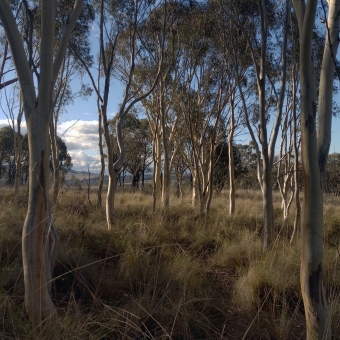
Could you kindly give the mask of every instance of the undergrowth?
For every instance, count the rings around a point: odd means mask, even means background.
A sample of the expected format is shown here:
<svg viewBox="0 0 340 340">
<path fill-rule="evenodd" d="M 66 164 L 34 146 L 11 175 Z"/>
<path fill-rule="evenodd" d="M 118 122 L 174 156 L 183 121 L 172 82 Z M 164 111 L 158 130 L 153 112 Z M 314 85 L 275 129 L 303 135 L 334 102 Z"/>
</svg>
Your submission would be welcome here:
<svg viewBox="0 0 340 340">
<path fill-rule="evenodd" d="M 182 199 L 171 197 L 171 209 L 164 211 L 160 207 L 152 214 L 152 195 L 139 192 L 120 192 L 116 198 L 116 225 L 109 232 L 106 227 L 104 208 L 95 208 L 95 193 L 90 197 L 91 205 L 84 193 L 74 190 L 70 190 L 61 196 L 53 212 L 53 220 L 60 235 L 60 249 L 54 272 L 52 296 L 60 317 L 62 339 L 94 339 L 98 340 L 117 339 L 283 339 L 301 339 L 305 337 L 305 321 L 299 283 L 300 248 L 298 239 L 290 245 L 289 236 L 292 230 L 293 215 L 283 227 L 278 195 L 275 203 L 276 223 L 281 232 L 274 244 L 266 253 L 262 253 L 261 235 L 262 229 L 262 201 L 260 193 L 238 191 L 235 214 L 229 218 L 227 211 L 228 203 L 227 192 L 214 197 L 210 214 L 202 219 L 197 219 L 197 209 L 190 206 L 190 197 L 186 196 Z M 2 189 L 0 195 L 0 317 L 0 339 L 31 339 L 33 333 L 23 305 L 24 293 L 21 254 L 21 231 L 26 212 L 26 196 L 23 192 L 16 201 L 10 189 Z M 332 319 L 332 334 L 340 334 L 340 278 L 339 267 L 340 231 L 339 199 L 325 197 L 325 282 Z"/>
</svg>

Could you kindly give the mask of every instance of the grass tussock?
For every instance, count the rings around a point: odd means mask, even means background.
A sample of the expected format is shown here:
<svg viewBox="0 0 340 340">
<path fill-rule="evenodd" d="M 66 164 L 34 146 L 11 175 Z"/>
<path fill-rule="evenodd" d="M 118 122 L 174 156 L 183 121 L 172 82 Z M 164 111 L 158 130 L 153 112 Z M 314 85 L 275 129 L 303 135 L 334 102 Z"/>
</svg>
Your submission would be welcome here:
<svg viewBox="0 0 340 340">
<path fill-rule="evenodd" d="M 197 209 L 191 206 L 189 195 L 182 198 L 171 197 L 171 208 L 166 212 L 160 206 L 152 213 L 152 195 L 141 192 L 119 192 L 115 200 L 117 224 L 109 232 L 106 226 L 105 209 L 96 207 L 96 194 L 92 193 L 89 201 L 85 192 L 69 190 L 60 197 L 57 205 L 53 209 L 53 220 L 60 235 L 60 249 L 54 272 L 52 295 L 58 310 L 63 339 L 123 340 L 128 339 L 301 339 L 305 337 L 305 323 L 299 283 L 300 250 L 298 240 L 291 245 L 288 237 L 292 229 L 293 218 L 288 219 L 279 238 L 266 253 L 262 253 L 262 198 L 258 192 L 237 192 L 236 212 L 232 217 L 227 214 L 228 201 L 226 192 L 213 199 L 210 215 L 197 219 Z M 27 199 L 25 192 L 15 201 L 10 188 L 0 192 L 0 266 L 0 339 L 31 339 L 33 333 L 23 306 L 24 289 L 21 256 L 21 232 L 26 212 Z M 340 237 L 339 198 L 325 199 L 325 281 L 332 319 L 333 334 L 340 334 L 340 275 L 339 262 Z M 279 196 L 276 196 L 275 207 L 277 229 L 282 227 Z"/>
</svg>

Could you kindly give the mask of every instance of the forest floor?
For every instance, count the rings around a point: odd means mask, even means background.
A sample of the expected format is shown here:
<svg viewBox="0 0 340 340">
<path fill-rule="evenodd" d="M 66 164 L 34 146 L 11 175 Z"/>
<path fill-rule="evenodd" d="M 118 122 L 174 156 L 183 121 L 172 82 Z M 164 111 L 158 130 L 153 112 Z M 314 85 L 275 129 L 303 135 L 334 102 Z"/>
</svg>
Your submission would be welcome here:
<svg viewBox="0 0 340 340">
<path fill-rule="evenodd" d="M 54 273 L 53 298 L 59 313 L 62 335 L 62 339 L 116 340 L 123 339 L 174 339 L 178 340 L 197 339 L 305 339 L 305 319 L 299 284 L 300 242 L 298 237 L 290 244 L 294 213 L 294 206 L 286 225 L 282 226 L 282 213 L 279 196 L 275 194 L 275 224 L 281 231 L 273 245 L 263 254 L 261 241 L 262 223 L 262 200 L 260 192 L 237 191 L 236 213 L 229 217 L 227 191 L 214 197 L 209 215 L 198 219 L 196 208 L 191 207 L 189 194 L 182 199 L 171 196 L 169 211 L 160 208 L 152 215 L 152 193 L 127 191 L 118 193 L 116 197 L 116 226 L 108 232 L 106 225 L 104 208 L 96 208 L 96 194 L 92 192 L 89 203 L 85 191 L 73 190 L 60 193 L 58 205 L 53 209 L 53 219 L 60 236 L 60 249 Z M 21 232 L 27 209 L 27 197 L 23 191 L 18 200 L 14 200 L 12 188 L 2 188 L 0 194 L 0 339 L 32 339 L 32 331 L 23 303 L 24 296 L 21 251 Z M 340 339 L 340 268 L 339 264 L 340 234 L 340 197 L 326 197 L 324 210 L 325 230 L 324 234 L 325 248 L 324 279 L 331 317 L 333 339 Z"/>
</svg>

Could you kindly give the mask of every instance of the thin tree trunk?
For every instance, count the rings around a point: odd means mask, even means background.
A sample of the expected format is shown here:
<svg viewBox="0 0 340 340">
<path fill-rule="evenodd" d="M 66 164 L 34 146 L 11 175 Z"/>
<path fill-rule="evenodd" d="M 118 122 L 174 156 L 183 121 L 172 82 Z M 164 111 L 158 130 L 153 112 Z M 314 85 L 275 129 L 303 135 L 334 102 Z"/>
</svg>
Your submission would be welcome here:
<svg viewBox="0 0 340 340">
<path fill-rule="evenodd" d="M 15 144 L 16 152 L 15 150 L 16 160 L 16 166 L 15 185 L 15 189 L 14 196 L 16 200 L 18 197 L 19 192 L 19 188 L 21 173 L 21 165 L 22 149 L 21 128 L 21 121 L 23 113 L 23 110 L 21 106 L 17 119 L 17 133 L 15 139 Z M 0 173 L 1 171 L 1 163 L 0 165 Z M 1 179 L 1 174 L 0 177 Z"/>
<path fill-rule="evenodd" d="M 103 121 L 105 142 L 106 142 L 107 153 L 108 169 L 108 178 L 109 176 L 108 184 L 106 200 L 106 217 L 108 229 L 109 231 L 115 223 L 114 206 L 114 199 L 116 191 L 117 183 L 117 172 L 114 167 L 113 152 L 112 144 L 110 138 L 107 119 L 106 109 L 106 105 L 103 104 L 101 109 Z M 108 87 L 107 92 L 104 98 L 108 96 Z M 105 99 L 103 103 L 106 103 Z"/>
<path fill-rule="evenodd" d="M 263 179 L 263 250 L 265 250 L 272 241 L 274 226 L 274 214 L 273 210 L 272 187 L 271 165 L 269 161 L 269 154 L 267 133 L 266 120 L 265 94 L 266 88 L 266 58 L 267 36 L 267 17 L 265 5 L 265 0 L 260 0 L 261 24 L 261 36 L 262 36 L 260 69 L 258 85 L 259 98 L 260 124 L 260 140 L 262 149 Z"/>
<path fill-rule="evenodd" d="M 105 164 L 103 148 L 103 143 L 102 132 L 103 134 L 102 127 L 102 116 L 100 111 L 99 110 L 98 119 L 98 127 L 99 141 L 98 145 L 99 145 L 100 156 L 101 168 L 99 178 L 98 190 L 97 195 L 97 208 L 101 208 L 102 206 L 102 192 L 104 180 L 105 168 Z"/>
<path fill-rule="evenodd" d="M 52 116 L 50 124 L 50 140 L 52 157 L 53 175 L 53 190 L 52 199 L 52 203 L 54 206 L 57 202 L 58 197 L 60 180 L 59 171 L 59 152 L 57 142 L 56 128 Z"/>
<path fill-rule="evenodd" d="M 153 159 L 154 163 L 153 176 L 153 212 L 155 212 L 156 208 L 157 200 L 159 197 L 161 190 L 160 178 L 161 174 L 161 136 L 158 131 L 159 127 L 159 122 L 158 117 L 155 126 L 155 131 L 153 147 Z"/>
<path fill-rule="evenodd" d="M 198 197 L 197 181 L 197 177 L 196 172 L 197 174 L 196 168 L 194 168 L 191 170 L 192 184 L 192 206 L 195 207 L 197 203 Z"/>
<path fill-rule="evenodd" d="M 169 155 L 167 135 L 165 117 L 165 111 L 164 94 L 165 96 L 164 90 L 164 86 L 162 77 L 160 77 L 160 101 L 161 119 L 163 148 L 164 154 L 163 180 L 162 191 L 162 197 L 163 205 L 164 209 L 168 209 L 169 207 L 170 183 L 170 166 Z"/>
<path fill-rule="evenodd" d="M 228 145 L 229 167 L 229 181 L 230 185 L 229 192 L 229 215 L 233 215 L 235 211 L 235 186 L 234 165 L 233 140 L 234 133 L 235 127 L 234 106 L 234 94 L 233 94 L 230 99 L 230 124 L 228 136 L 228 141 L 229 141 Z"/>
<path fill-rule="evenodd" d="M 215 138 L 216 134 L 214 133 L 212 139 L 211 137 L 210 150 L 209 156 L 210 154 L 209 167 L 208 174 L 207 193 L 205 209 L 206 214 L 208 214 L 209 213 L 212 199 L 213 189 L 213 176 L 214 172 L 215 154 Z"/>
<path fill-rule="evenodd" d="M 296 79 L 295 72 L 294 70 L 293 79 L 293 90 L 292 88 L 293 96 L 293 105 L 292 109 L 293 113 L 293 138 L 294 160 L 294 182 L 295 192 L 294 196 L 295 208 L 295 214 L 293 231 L 291 237 L 290 242 L 292 242 L 300 227 L 300 222 L 301 210 L 299 192 L 300 192 L 299 169 L 299 151 L 297 137 L 297 129 L 298 129 L 297 125 L 296 104 Z"/>
</svg>

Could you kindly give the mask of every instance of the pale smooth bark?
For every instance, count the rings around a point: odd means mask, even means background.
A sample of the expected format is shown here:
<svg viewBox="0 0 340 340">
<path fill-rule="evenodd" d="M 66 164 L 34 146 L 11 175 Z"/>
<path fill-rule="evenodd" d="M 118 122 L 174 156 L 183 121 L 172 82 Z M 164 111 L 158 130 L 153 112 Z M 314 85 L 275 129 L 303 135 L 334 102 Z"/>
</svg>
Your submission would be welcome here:
<svg viewBox="0 0 340 340">
<path fill-rule="evenodd" d="M 266 107 L 265 103 L 266 99 L 266 63 L 267 43 L 268 27 L 266 9 L 264 0 L 260 0 L 261 26 L 261 50 L 260 69 L 257 78 L 259 102 L 260 137 L 262 160 L 263 182 L 263 217 L 264 215 L 263 224 L 263 249 L 265 250 L 272 241 L 274 230 L 274 215 L 272 191 L 272 167 L 270 163 L 268 144 L 266 116 Z"/>
<path fill-rule="evenodd" d="M 153 144 L 153 165 L 154 163 L 153 172 L 153 212 L 155 212 L 156 208 L 157 200 L 159 197 L 161 190 L 160 175 L 161 177 L 161 135 L 159 131 L 159 119 L 157 118 L 155 125 L 153 135 L 154 133 Z"/>
<path fill-rule="evenodd" d="M 228 135 L 228 147 L 229 165 L 228 163 L 229 171 L 229 215 L 233 215 L 235 211 L 235 186 L 234 163 L 233 142 L 233 138 L 235 130 L 235 114 L 234 109 L 235 111 L 234 102 L 234 93 L 232 93 L 230 100 L 230 123 Z"/>
<path fill-rule="evenodd" d="M 295 64 L 293 67 L 293 87 L 292 91 L 293 95 L 292 101 L 293 107 L 292 106 L 293 118 L 293 139 L 294 161 L 294 191 L 295 213 L 293 231 L 291 237 L 290 242 L 292 242 L 300 227 L 301 217 L 301 209 L 299 193 L 300 191 L 299 168 L 299 146 L 297 134 L 297 129 L 298 129 L 297 125 L 296 102 L 296 79 Z"/>
<path fill-rule="evenodd" d="M 117 174 L 125 159 L 125 148 L 122 130 L 123 123 L 126 116 L 134 106 L 136 104 L 142 101 L 153 92 L 159 79 L 163 62 L 164 41 L 165 27 L 165 16 L 162 31 L 162 37 L 160 40 L 160 45 L 158 49 L 158 69 L 154 81 L 148 91 L 140 95 L 131 96 L 131 92 L 133 85 L 133 78 L 135 70 L 137 53 L 136 46 L 137 32 L 140 18 L 138 18 L 139 13 L 138 12 L 139 5 L 137 2 L 135 10 L 131 23 L 130 28 L 131 29 L 129 37 L 130 57 L 127 73 L 127 82 L 124 91 L 124 95 L 122 103 L 116 117 L 116 133 L 119 152 L 118 158 L 114 163 L 110 169 L 111 165 L 108 157 L 109 167 L 109 182 L 106 206 L 109 211 L 107 209 L 107 214 L 108 228 L 110 229 L 114 222 L 114 199 L 116 191 Z M 104 120 L 104 132 L 105 130 L 105 122 Z"/>
<path fill-rule="evenodd" d="M 328 19 L 326 23 L 326 39 L 322 62 L 320 77 L 319 94 L 319 98 L 318 102 L 319 108 L 318 114 L 317 149 L 318 160 L 320 171 L 320 179 L 323 190 L 325 172 L 327 161 L 331 140 L 332 108 L 333 108 L 333 82 L 336 58 L 339 42 L 339 24 L 340 4 L 340 0 L 327 0 L 329 10 L 328 11 Z"/>
<path fill-rule="evenodd" d="M 324 254 L 322 233 L 323 227 L 323 177 L 329 149 L 331 126 L 334 61 L 332 55 L 336 55 L 338 45 L 339 23 L 339 1 L 328 2 L 329 8 L 327 23 L 326 41 L 325 45 L 321 71 L 319 98 L 320 108 L 318 122 L 318 136 L 316 128 L 316 84 L 312 60 L 312 41 L 317 5 L 317 0 L 310 0 L 306 3 L 297 0 L 293 0 L 294 7 L 297 15 L 299 25 L 300 47 L 301 108 L 301 141 L 304 187 L 304 196 L 301 229 L 302 252 L 300 277 L 302 294 L 305 310 L 307 329 L 307 340 L 331 339 L 331 334 L 329 314 L 323 283 L 323 258 Z"/>
<path fill-rule="evenodd" d="M 160 100 L 161 122 L 162 139 L 163 145 L 164 162 L 163 171 L 162 197 L 163 204 L 164 210 L 169 208 L 170 184 L 170 175 L 171 171 L 170 167 L 169 150 L 167 138 L 166 119 L 166 113 L 165 100 L 164 95 L 165 97 L 164 81 L 163 77 L 160 77 Z"/>
<path fill-rule="evenodd" d="M 25 293 L 25 305 L 32 323 L 35 336 L 39 339 L 50 339 L 59 338 L 59 326 L 57 312 L 50 295 L 52 275 L 58 246 L 58 235 L 52 223 L 48 196 L 49 182 L 49 125 L 51 117 L 52 90 L 61 65 L 60 61 L 64 56 L 69 38 L 82 9 L 83 1 L 77 0 L 67 25 L 62 35 L 60 44 L 53 63 L 56 2 L 41 0 L 40 4 L 41 12 L 40 74 L 38 88 L 38 96 L 36 96 L 32 73 L 25 52 L 19 31 L 9 4 L 7 0 L 1 0 L 0 5 L 0 18 L 10 46 L 14 63 L 17 71 L 23 97 L 23 104 L 27 126 L 30 153 L 29 166 L 30 170 L 28 208 L 23 230 L 22 240 Z"/>
<path fill-rule="evenodd" d="M 53 117 L 51 118 L 50 129 L 50 139 L 52 158 L 53 176 L 52 203 L 54 206 L 57 202 L 59 191 L 60 182 L 59 163 L 59 149 L 57 143 L 57 136 L 56 125 L 54 124 Z"/>
<path fill-rule="evenodd" d="M 97 208 L 101 208 L 102 206 L 102 192 L 104 180 L 105 168 L 105 164 L 103 148 L 102 128 L 102 118 L 100 110 L 99 109 L 98 120 L 98 126 L 99 144 L 98 142 L 100 154 L 101 168 L 99 178 L 98 190 L 97 195 Z"/>
<path fill-rule="evenodd" d="M 20 179 L 21 173 L 21 164 L 22 148 L 21 127 L 21 121 L 23 113 L 23 110 L 21 106 L 20 109 L 17 119 L 17 132 L 15 136 L 15 152 L 16 164 L 15 185 L 15 191 L 14 195 L 16 200 L 18 198 L 19 190 Z"/>
<path fill-rule="evenodd" d="M 277 182 L 280 194 L 281 194 L 281 205 L 283 212 L 283 220 L 282 227 L 284 226 L 287 220 L 289 212 L 290 207 L 293 200 L 295 189 L 293 185 L 293 174 L 294 164 L 291 164 L 292 142 L 290 138 L 291 124 L 292 119 L 290 115 L 291 111 L 288 107 L 285 116 L 282 123 L 280 148 L 279 159 L 276 163 L 278 163 L 277 176 Z"/>
<path fill-rule="evenodd" d="M 260 149 L 249 121 L 247 108 L 242 88 L 240 84 L 240 78 L 238 68 L 238 64 L 235 52 L 234 53 L 235 75 L 236 80 L 239 90 L 245 114 L 246 125 L 256 149 L 257 159 L 257 175 L 263 196 L 263 250 L 266 250 L 273 240 L 273 236 L 276 232 L 274 222 L 274 214 L 272 190 L 272 177 L 271 173 L 273 164 L 274 151 L 282 115 L 282 108 L 285 90 L 286 68 L 286 52 L 287 42 L 288 22 L 290 6 L 290 0 L 286 0 L 285 15 L 284 39 L 282 53 L 282 62 L 280 91 L 280 95 L 277 96 L 278 110 L 269 143 L 268 138 L 266 116 L 266 63 L 267 45 L 268 27 L 265 0 L 259 0 L 261 33 L 261 42 L 260 59 L 258 62 L 249 37 L 242 24 L 239 21 L 240 28 L 244 31 L 248 46 L 250 50 L 256 72 L 257 88 L 259 99 L 259 141 L 261 145 L 261 153 L 262 159 L 260 159 Z M 231 37 L 231 42 L 234 50 L 233 36 Z"/>
<path fill-rule="evenodd" d="M 111 49 L 108 56 L 109 60 L 102 56 L 104 52 L 104 37 L 103 33 L 104 19 L 104 3 L 102 0 L 101 5 L 100 34 L 100 55 L 98 64 L 98 80 L 96 84 L 92 74 L 88 66 L 82 56 L 78 54 L 76 50 L 71 47 L 73 52 L 77 58 L 81 63 L 83 68 L 86 72 L 91 80 L 92 86 L 97 96 L 98 120 L 98 136 L 99 140 L 98 143 L 100 155 L 101 168 L 100 172 L 98 188 L 97 195 L 97 204 L 96 204 L 98 208 L 102 206 L 102 192 L 104 180 L 105 166 L 105 157 L 103 149 L 103 136 L 102 136 L 105 131 L 103 124 L 104 119 L 103 115 L 106 115 L 107 101 L 104 99 L 108 100 L 110 80 L 111 74 L 112 60 L 114 55 L 115 45 L 117 40 L 117 36 L 110 41 L 111 45 Z M 105 78 L 104 88 L 102 97 L 100 87 L 101 65 L 102 65 Z M 112 153 L 111 140 L 108 147 L 109 147 Z M 105 139 L 106 143 L 107 141 L 106 137 Z"/>
</svg>

